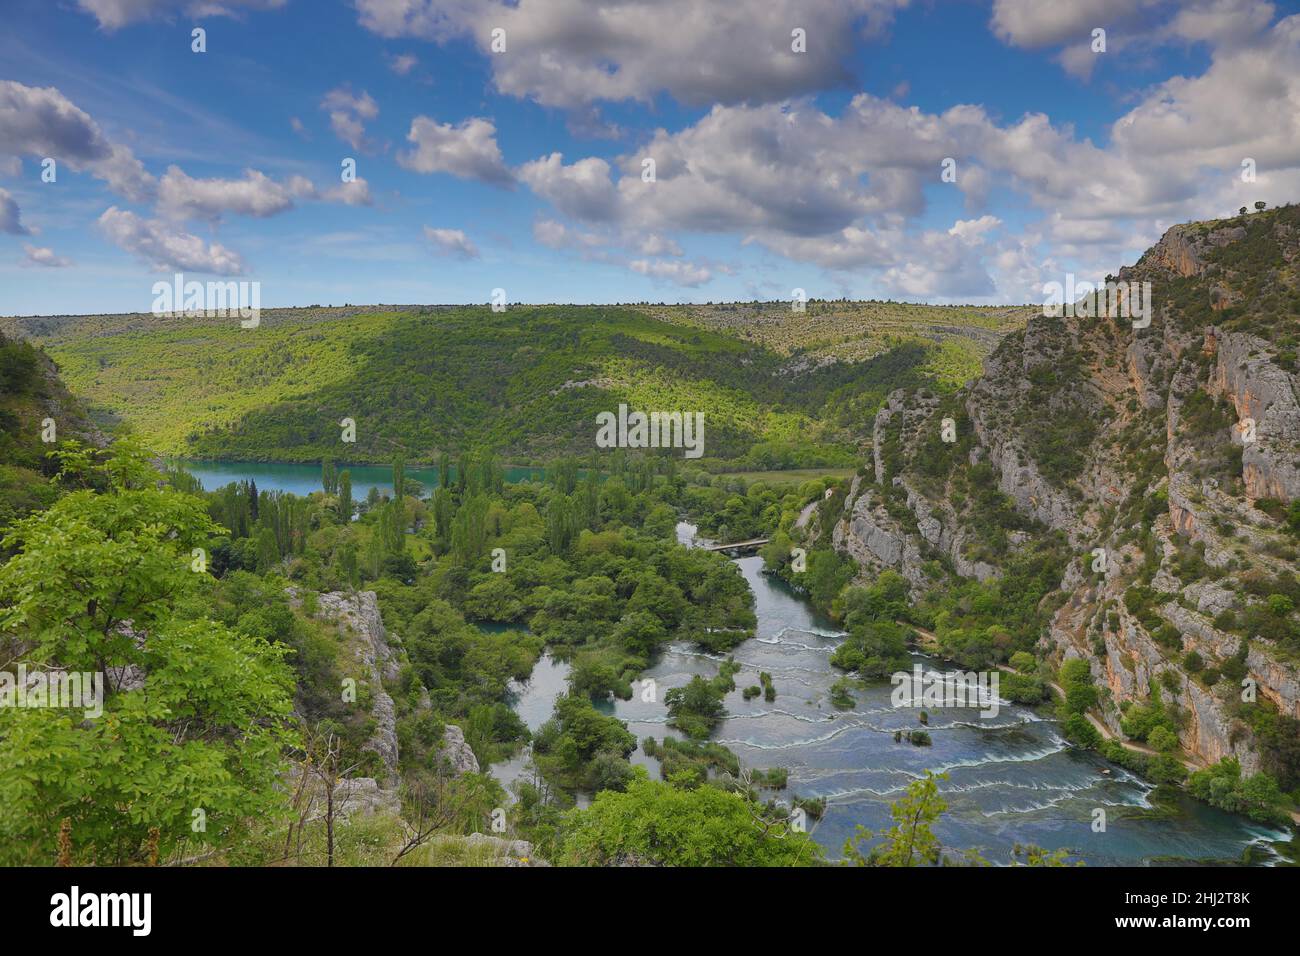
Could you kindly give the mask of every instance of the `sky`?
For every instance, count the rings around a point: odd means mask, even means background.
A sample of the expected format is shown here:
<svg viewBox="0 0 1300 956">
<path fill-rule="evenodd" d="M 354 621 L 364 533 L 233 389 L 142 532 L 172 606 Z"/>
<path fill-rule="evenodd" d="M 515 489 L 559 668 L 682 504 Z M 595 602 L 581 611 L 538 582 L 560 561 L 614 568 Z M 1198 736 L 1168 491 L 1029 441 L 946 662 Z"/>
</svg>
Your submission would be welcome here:
<svg viewBox="0 0 1300 956">
<path fill-rule="evenodd" d="M 1074 275 L 1094 282 L 1132 262 L 1172 224 L 1300 199 L 1300 0 L 510 0 L 5 0 L 0 38 L 0 315 L 148 312 L 159 279 L 258 281 L 262 308 L 322 304 L 488 303 L 499 288 L 506 302 L 675 302 L 840 298 L 988 304 L 1042 302 L 1042 284 Z"/>
</svg>

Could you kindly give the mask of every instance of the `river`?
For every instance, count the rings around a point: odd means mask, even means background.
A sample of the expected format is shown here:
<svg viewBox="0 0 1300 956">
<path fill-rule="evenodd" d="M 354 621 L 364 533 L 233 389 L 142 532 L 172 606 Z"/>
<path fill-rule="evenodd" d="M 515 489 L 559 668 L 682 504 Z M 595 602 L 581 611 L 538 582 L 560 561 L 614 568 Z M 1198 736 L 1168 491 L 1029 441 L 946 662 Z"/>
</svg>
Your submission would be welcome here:
<svg viewBox="0 0 1300 956">
<path fill-rule="evenodd" d="M 758 556 L 736 560 L 756 598 L 757 636 L 736 648 L 732 656 L 743 666 L 726 701 L 728 715 L 712 739 L 729 747 L 745 765 L 757 768 L 784 767 L 789 770 L 788 794 L 828 798 L 826 814 L 809 829 L 831 858 L 840 858 L 843 845 L 858 824 L 874 829 L 890 826 L 889 807 L 924 770 L 944 771 L 950 777 L 940 785 L 949 809 L 934 829 L 947 847 L 978 849 L 990 862 L 1008 863 L 1015 843 L 1067 849 L 1090 865 L 1146 865 L 1183 862 L 1241 862 L 1248 847 L 1259 862 L 1275 861 L 1274 841 L 1289 841 L 1290 833 L 1217 810 L 1177 792 L 1154 794 L 1152 785 L 1090 753 L 1068 746 L 1054 720 L 1027 707 L 1003 702 L 995 719 L 984 719 L 969 710 L 931 710 L 928 728 L 933 746 L 921 747 L 894 741 L 894 731 L 921 727 L 915 710 L 893 708 L 887 682 L 856 691 L 857 707 L 840 712 L 829 704 L 830 687 L 840 675 L 828 661 L 843 635 L 831 622 L 819 619 L 805 600 L 780 581 L 762 573 Z M 657 702 L 615 701 L 601 706 L 626 722 L 638 739 L 678 734 L 667 728 L 663 693 L 699 674 L 712 678 L 724 658 L 681 643 L 672 645 L 642 677 L 656 680 Z M 544 655 L 529 682 L 517 688 L 515 709 L 532 730 L 548 720 L 555 695 L 565 691 L 568 666 Z M 778 696 L 774 702 L 744 701 L 740 689 L 758 683 L 759 670 L 772 674 Z M 506 785 L 524 771 L 525 755 L 492 769 Z M 631 759 L 658 776 L 657 762 L 638 747 Z M 1106 831 L 1093 831 L 1094 809 L 1106 810 Z M 913 659 L 931 669 L 939 665 L 918 653 Z"/>
<path fill-rule="evenodd" d="M 919 747 L 892 739 L 895 731 L 920 727 L 915 711 L 891 707 L 888 683 L 856 691 L 857 708 L 840 712 L 829 704 L 829 688 L 839 677 L 828 658 L 843 636 L 829 621 L 820 620 L 806 601 L 780 581 L 761 573 L 761 558 L 751 557 L 736 561 L 756 597 L 757 635 L 732 652 L 742 668 L 725 702 L 728 712 L 713 739 L 731 748 L 746 766 L 788 768 L 788 793 L 829 800 L 824 818 L 809 825 L 814 837 L 835 859 L 858 823 L 874 830 L 889 825 L 889 805 L 926 769 L 949 773 L 941 788 L 950 808 L 934 829 L 948 847 L 977 849 L 993 862 L 1006 862 L 1015 843 L 1070 849 L 1090 865 L 1143 865 L 1183 862 L 1241 862 L 1249 848 L 1254 859 L 1265 863 L 1280 858 L 1275 846 L 1291 834 L 1218 810 L 1175 792 L 1167 794 L 1120 768 L 1066 744 L 1055 721 L 1030 708 L 1004 703 L 995 719 L 985 720 L 969 712 L 931 711 L 928 728 L 933 746 Z M 599 705 L 624 720 L 638 739 L 678 734 L 667 728 L 663 694 L 696 674 L 713 677 L 723 658 L 682 643 L 670 645 L 643 677 L 656 680 L 657 702 L 617 701 Z M 304 494 L 321 489 L 319 464 L 190 461 L 181 463 L 210 489 L 251 477 L 260 487 Z M 550 718 L 555 696 L 566 690 L 568 665 L 543 655 L 529 681 L 514 687 L 514 708 L 532 731 Z M 365 497 L 371 485 L 391 494 L 391 467 L 351 466 L 354 497 Z M 742 700 L 740 689 L 758 683 L 759 670 L 772 674 L 778 695 L 774 703 Z M 527 754 L 493 766 L 493 775 L 506 786 L 526 772 Z M 407 474 L 430 488 L 437 484 L 436 469 L 407 468 Z M 638 747 L 631 759 L 658 777 L 658 765 Z M 541 469 L 510 468 L 508 481 L 541 475 Z M 1093 810 L 1106 810 L 1106 831 L 1093 832 Z M 683 522 L 678 538 L 689 545 L 695 530 Z M 915 660 L 933 668 L 936 662 L 917 653 Z"/>
</svg>

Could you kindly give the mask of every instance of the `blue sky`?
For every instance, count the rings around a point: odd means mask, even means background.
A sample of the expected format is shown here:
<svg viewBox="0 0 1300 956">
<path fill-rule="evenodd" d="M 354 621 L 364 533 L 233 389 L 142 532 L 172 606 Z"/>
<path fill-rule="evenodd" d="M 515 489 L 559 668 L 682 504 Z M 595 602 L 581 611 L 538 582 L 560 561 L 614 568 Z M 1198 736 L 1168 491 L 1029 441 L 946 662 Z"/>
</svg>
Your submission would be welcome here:
<svg viewBox="0 0 1300 956">
<path fill-rule="evenodd" d="M 261 282 L 262 306 L 388 302 L 486 302 L 498 286 L 511 302 L 707 301 L 810 295 L 943 302 L 1026 302 L 1067 271 L 1097 278 L 1131 260 L 1173 222 L 1221 216 L 1253 201 L 1292 202 L 1300 185 L 1300 22 L 1295 5 L 1248 0 L 994 0 L 737 0 L 713 5 L 693 0 L 19 0 L 7 4 L 0 46 L 0 315 L 148 311 L 158 278 L 236 276 Z M 339 164 L 351 157 L 361 182 L 342 184 Z M 206 53 L 191 52 L 191 29 L 206 29 Z M 955 159 L 956 183 L 941 180 L 943 159 Z M 41 181 L 45 158 L 56 160 L 57 181 Z M 642 181 L 643 159 L 656 160 L 655 182 Z M 804 30 L 806 52 L 791 50 L 793 29 Z M 496 28 L 505 30 L 505 52 L 490 48 Z M 1105 29 L 1106 51 L 1093 50 L 1095 29 Z M 1254 160 L 1254 180 L 1242 181 L 1242 161 Z"/>
</svg>

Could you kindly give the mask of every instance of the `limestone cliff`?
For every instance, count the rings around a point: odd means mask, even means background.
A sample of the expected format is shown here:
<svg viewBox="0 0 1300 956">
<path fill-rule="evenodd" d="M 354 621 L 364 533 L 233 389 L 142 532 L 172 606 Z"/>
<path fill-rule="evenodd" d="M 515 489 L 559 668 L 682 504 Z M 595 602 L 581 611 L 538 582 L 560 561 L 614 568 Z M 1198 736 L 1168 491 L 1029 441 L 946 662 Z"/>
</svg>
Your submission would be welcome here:
<svg viewBox="0 0 1300 956">
<path fill-rule="evenodd" d="M 370 715 L 375 720 L 375 730 L 364 748 L 378 754 L 383 768 L 382 778 L 376 782 L 366 778 L 343 782 L 348 796 L 365 811 L 398 807 L 397 790 L 400 755 L 395 704 L 384 683 L 397 681 L 403 656 L 399 643 L 385 628 L 374 591 L 340 592 L 323 592 L 317 596 L 317 616 L 336 625 L 348 639 L 346 646 L 362 672 L 371 703 Z M 449 771 L 457 775 L 480 772 L 479 764 L 459 725 L 446 724 L 441 755 Z M 300 596 L 295 588 L 289 591 L 295 604 L 301 606 Z M 429 706 L 427 693 L 420 706 Z"/>
<path fill-rule="evenodd" d="M 1300 326 L 1300 208 L 1286 207 L 1247 217 L 1174 227 L 1118 280 L 1151 283 L 1153 312 L 1149 326 L 1124 317 L 1077 314 L 1036 318 L 993 351 L 980 378 L 957 395 L 894 392 L 872 422 L 873 458 L 865 476 L 853 482 L 842 515 L 830 531 L 835 546 L 858 560 L 865 578 L 885 566 L 900 571 L 917 594 L 956 578 L 994 579 L 1013 561 L 1052 543 L 1070 558 L 1057 592 L 1044 598 L 1039 653 L 1055 666 L 1070 656 L 1087 659 L 1103 695 L 1100 717 L 1119 732 L 1122 709 L 1158 696 L 1177 714 L 1180 742 L 1195 761 L 1237 756 L 1248 773 L 1262 766 L 1249 708 L 1261 705 L 1300 718 L 1300 584 L 1295 575 L 1300 519 L 1300 384 L 1296 355 Z"/>
</svg>

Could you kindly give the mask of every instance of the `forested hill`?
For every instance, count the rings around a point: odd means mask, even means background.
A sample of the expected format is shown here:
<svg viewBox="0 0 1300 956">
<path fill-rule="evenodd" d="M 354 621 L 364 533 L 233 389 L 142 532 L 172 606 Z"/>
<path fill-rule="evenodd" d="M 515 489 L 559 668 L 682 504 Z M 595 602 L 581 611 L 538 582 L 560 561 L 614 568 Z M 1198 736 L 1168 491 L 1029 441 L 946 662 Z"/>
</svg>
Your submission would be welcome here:
<svg viewBox="0 0 1300 956">
<path fill-rule="evenodd" d="M 743 461 L 756 467 L 854 464 L 875 408 L 892 389 L 929 384 L 953 388 L 978 371 L 981 354 L 1020 318 L 1015 311 L 910 307 L 871 325 L 882 306 L 809 303 L 809 314 L 777 315 L 775 308 L 717 321 L 715 309 L 515 306 L 500 314 L 485 307 L 387 307 L 388 311 L 310 309 L 267 312 L 257 330 L 245 330 L 231 319 L 130 316 L 6 320 L 6 327 L 43 343 L 61 364 L 65 380 L 106 426 L 126 421 L 145 444 L 163 454 L 193 457 L 310 461 L 338 453 L 339 421 L 346 417 L 357 422 L 354 461 L 389 461 L 397 453 L 416 461 L 484 446 L 519 462 L 590 450 L 597 412 L 625 403 L 644 410 L 702 411 L 707 415 L 705 456 Z M 849 341 L 856 343 L 852 356 L 841 355 Z"/>
<path fill-rule="evenodd" d="M 25 342 L 9 339 L 0 333 L 0 528 L 11 519 L 48 504 L 53 494 L 45 478 L 52 467 L 45 454 L 55 441 L 71 438 L 93 443 L 102 441 L 99 432 L 89 421 L 83 408 L 68 392 L 60 380 L 54 363 L 38 349 Z M 43 432 L 52 442 L 42 441 Z"/>
</svg>

